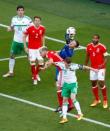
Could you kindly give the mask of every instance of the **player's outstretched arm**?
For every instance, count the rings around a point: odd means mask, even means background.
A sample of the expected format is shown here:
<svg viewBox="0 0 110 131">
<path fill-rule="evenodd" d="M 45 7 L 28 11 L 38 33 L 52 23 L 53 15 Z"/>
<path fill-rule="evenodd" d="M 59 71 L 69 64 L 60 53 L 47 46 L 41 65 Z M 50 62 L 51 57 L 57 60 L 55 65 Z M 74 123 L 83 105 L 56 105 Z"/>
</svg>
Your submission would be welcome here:
<svg viewBox="0 0 110 131">
<path fill-rule="evenodd" d="M 98 69 L 95 69 L 91 67 L 83 65 L 83 69 L 91 70 L 97 72 L 98 72 Z"/>
<path fill-rule="evenodd" d="M 9 32 L 13 31 L 13 27 L 9 26 L 8 28 L 7 26 L 7 31 Z"/>
</svg>

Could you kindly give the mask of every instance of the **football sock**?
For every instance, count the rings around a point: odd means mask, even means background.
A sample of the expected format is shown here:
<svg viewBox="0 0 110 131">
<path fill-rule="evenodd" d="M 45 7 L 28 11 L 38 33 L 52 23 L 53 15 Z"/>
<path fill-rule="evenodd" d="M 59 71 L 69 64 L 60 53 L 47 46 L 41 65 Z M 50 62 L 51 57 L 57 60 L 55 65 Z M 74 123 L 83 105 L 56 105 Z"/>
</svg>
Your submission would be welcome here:
<svg viewBox="0 0 110 131">
<path fill-rule="evenodd" d="M 15 64 L 15 59 L 10 58 L 9 61 L 9 73 L 13 73 Z"/>
<path fill-rule="evenodd" d="M 97 100 L 98 102 L 99 98 L 98 87 L 96 86 L 94 87 L 92 87 L 92 91 L 94 95 L 96 101 Z"/>
<path fill-rule="evenodd" d="M 68 99 L 69 107 L 70 108 L 74 107 L 73 106 L 73 102 L 71 98 Z"/>
<path fill-rule="evenodd" d="M 38 75 L 40 70 L 41 65 L 38 65 L 36 68 L 36 75 Z"/>
<path fill-rule="evenodd" d="M 31 65 L 31 70 L 33 78 L 34 80 L 38 79 L 36 77 L 36 69 L 35 65 Z"/>
<path fill-rule="evenodd" d="M 58 90 L 60 91 L 57 91 L 57 95 L 59 106 L 62 107 L 63 99 L 62 95 L 61 97 L 62 90 Z"/>
<path fill-rule="evenodd" d="M 64 103 L 62 107 L 62 111 L 63 117 L 64 119 L 68 117 L 67 116 L 68 104 L 66 103 Z"/>
<path fill-rule="evenodd" d="M 78 113 L 78 114 L 82 114 L 79 102 L 76 100 L 73 101 L 73 102 L 76 109 Z"/>
<path fill-rule="evenodd" d="M 105 85 L 104 86 L 102 89 L 101 87 L 103 98 L 104 101 L 107 101 L 107 89 Z"/>
</svg>

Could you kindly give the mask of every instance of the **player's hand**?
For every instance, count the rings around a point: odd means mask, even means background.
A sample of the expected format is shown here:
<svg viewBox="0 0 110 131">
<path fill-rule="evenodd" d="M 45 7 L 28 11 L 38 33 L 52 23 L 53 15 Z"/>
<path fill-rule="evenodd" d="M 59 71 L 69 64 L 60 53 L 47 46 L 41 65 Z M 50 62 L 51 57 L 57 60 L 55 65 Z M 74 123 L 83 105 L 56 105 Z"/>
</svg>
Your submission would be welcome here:
<svg viewBox="0 0 110 131">
<path fill-rule="evenodd" d="M 96 72 L 96 73 L 100 71 L 97 69 L 92 68 L 92 71 Z"/>
<path fill-rule="evenodd" d="M 27 47 L 24 48 L 24 49 L 27 54 L 29 53 L 29 51 Z"/>
<path fill-rule="evenodd" d="M 102 64 L 97 67 L 100 69 L 105 65 L 103 64 Z"/>
<path fill-rule="evenodd" d="M 7 29 L 8 32 L 12 31 L 12 29 L 13 28 L 9 27 Z"/>
</svg>

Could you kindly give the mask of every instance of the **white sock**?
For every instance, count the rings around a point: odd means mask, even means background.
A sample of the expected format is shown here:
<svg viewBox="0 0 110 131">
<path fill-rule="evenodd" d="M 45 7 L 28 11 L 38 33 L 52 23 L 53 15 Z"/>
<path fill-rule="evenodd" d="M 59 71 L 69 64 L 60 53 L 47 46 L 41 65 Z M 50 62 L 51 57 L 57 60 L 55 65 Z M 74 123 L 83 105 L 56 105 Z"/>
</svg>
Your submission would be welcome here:
<svg viewBox="0 0 110 131">
<path fill-rule="evenodd" d="M 68 117 L 67 116 L 68 104 L 66 103 L 67 104 L 63 104 L 62 109 L 63 117 L 64 119 Z"/>
<path fill-rule="evenodd" d="M 11 59 L 10 57 L 9 62 L 9 73 L 13 73 L 14 68 L 15 64 L 15 59 Z"/>
<path fill-rule="evenodd" d="M 76 100 L 73 102 L 76 109 L 78 113 L 78 114 L 82 114 L 79 102 Z"/>
</svg>

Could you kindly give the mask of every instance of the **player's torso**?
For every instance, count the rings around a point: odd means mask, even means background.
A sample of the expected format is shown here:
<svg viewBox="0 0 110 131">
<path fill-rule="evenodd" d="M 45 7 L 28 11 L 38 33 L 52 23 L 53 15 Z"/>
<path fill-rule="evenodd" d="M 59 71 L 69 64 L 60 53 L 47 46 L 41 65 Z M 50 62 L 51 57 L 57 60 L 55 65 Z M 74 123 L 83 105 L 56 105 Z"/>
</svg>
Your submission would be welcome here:
<svg viewBox="0 0 110 131">
<path fill-rule="evenodd" d="M 60 51 L 59 55 L 64 59 L 67 57 L 72 57 L 74 53 L 74 50 L 68 47 L 68 45 L 65 45 L 63 49 Z"/>
<path fill-rule="evenodd" d="M 62 72 L 63 70 L 63 81 L 67 83 L 72 83 L 77 82 L 76 71 L 71 71 L 70 68 L 63 68 Z"/>
<path fill-rule="evenodd" d="M 49 59 L 52 59 L 54 63 L 55 62 L 60 62 L 64 60 L 59 56 L 57 52 L 53 51 L 48 51 L 47 56 L 45 56 Z"/>
<path fill-rule="evenodd" d="M 19 16 L 15 16 L 14 18 L 13 16 L 12 22 L 14 30 L 14 40 L 18 42 L 22 42 L 21 43 L 23 42 L 23 38 L 21 37 L 23 37 L 23 33 L 30 24 L 31 20 L 29 17 L 25 16 L 22 18 L 17 17 Z"/>
<path fill-rule="evenodd" d="M 102 50 L 102 46 L 103 45 L 99 44 L 95 46 L 92 44 L 91 44 L 87 47 L 88 49 L 91 62 L 91 66 L 95 68 L 98 68 L 99 65 L 103 64 L 104 60 L 104 55 Z M 103 69 L 105 66 L 104 64 L 104 66 Z"/>
<path fill-rule="evenodd" d="M 31 26 L 30 28 L 29 26 L 29 47 L 32 48 L 40 48 L 42 45 L 42 39 L 44 32 L 45 28 L 43 26 L 39 26 L 37 29 L 35 26 Z"/>
</svg>

